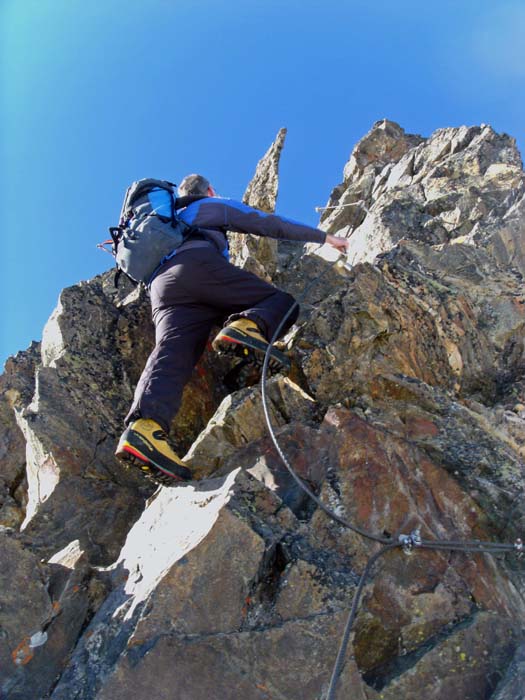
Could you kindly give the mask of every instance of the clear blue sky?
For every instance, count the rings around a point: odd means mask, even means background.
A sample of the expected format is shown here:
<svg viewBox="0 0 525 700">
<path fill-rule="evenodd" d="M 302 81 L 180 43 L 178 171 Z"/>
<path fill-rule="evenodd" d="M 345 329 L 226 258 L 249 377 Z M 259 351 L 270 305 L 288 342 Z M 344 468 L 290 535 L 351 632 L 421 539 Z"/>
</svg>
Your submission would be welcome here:
<svg viewBox="0 0 525 700">
<path fill-rule="evenodd" d="M 95 248 L 118 217 L 123 194 L 129 182 L 142 177 L 162 177 L 177 182 L 190 171 L 206 174 L 222 195 L 240 199 L 258 161 L 283 125 L 289 130 L 282 162 L 278 212 L 314 225 L 318 219 L 313 207 L 324 204 L 333 186 L 340 182 L 344 165 L 355 142 L 365 134 L 376 120 L 386 117 L 400 123 L 407 131 L 428 136 L 435 128 L 486 123 L 515 137 L 523 154 L 525 119 L 525 3 L 521 0 L 375 0 L 228 0 L 0 0 L 1 199 L 1 269 L 0 362 L 39 338 L 62 288 L 93 277 L 111 266 L 111 257 Z"/>
</svg>

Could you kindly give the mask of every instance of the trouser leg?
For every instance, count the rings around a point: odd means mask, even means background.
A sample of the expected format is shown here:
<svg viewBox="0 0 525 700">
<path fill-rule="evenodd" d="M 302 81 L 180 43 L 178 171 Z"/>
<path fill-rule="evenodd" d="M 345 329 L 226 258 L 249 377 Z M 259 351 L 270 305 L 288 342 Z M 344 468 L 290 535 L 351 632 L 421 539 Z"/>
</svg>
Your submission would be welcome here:
<svg viewBox="0 0 525 700">
<path fill-rule="evenodd" d="M 234 266 L 211 249 L 199 249 L 199 264 L 195 266 L 195 273 L 192 279 L 192 290 L 199 302 L 212 306 L 225 315 L 230 321 L 242 316 L 250 318 L 257 322 L 267 339 L 271 338 L 284 316 L 295 303 L 295 299 L 289 294 L 266 282 L 252 273 Z M 297 318 L 299 311 L 298 304 L 287 320 L 280 334 L 284 334 Z"/>
<path fill-rule="evenodd" d="M 156 327 L 156 345 L 149 357 L 136 388 L 133 403 L 126 419 L 127 424 L 137 417 L 148 418 L 157 422 L 167 432 L 172 421 L 180 407 L 184 387 L 190 378 L 193 370 L 205 348 L 213 323 L 209 319 L 195 320 L 191 323 L 184 322 L 188 313 L 176 308 L 166 312 Z"/>
<path fill-rule="evenodd" d="M 249 318 L 255 321 L 267 339 L 270 341 L 283 318 L 288 312 L 295 302 L 294 298 L 290 295 L 277 289 L 276 293 L 268 297 L 257 304 L 241 311 L 230 315 L 226 322 L 230 322 L 241 317 Z M 280 330 L 279 337 L 285 334 L 297 319 L 299 311 L 299 306 L 297 305 L 288 317 Z"/>
<path fill-rule="evenodd" d="M 228 315 L 230 321 L 243 315 L 256 321 L 268 339 L 272 337 L 284 315 L 295 302 L 293 297 L 248 272 L 233 266 L 211 247 L 185 250 L 174 258 L 153 281 L 151 289 L 152 312 L 156 330 L 156 345 L 147 362 L 136 389 L 133 404 L 126 419 L 128 423 L 138 416 L 155 420 L 167 431 L 180 406 L 183 389 L 204 349 L 212 327 L 223 322 Z M 281 331 L 281 336 L 296 320 L 299 311 L 295 308 Z"/>
</svg>

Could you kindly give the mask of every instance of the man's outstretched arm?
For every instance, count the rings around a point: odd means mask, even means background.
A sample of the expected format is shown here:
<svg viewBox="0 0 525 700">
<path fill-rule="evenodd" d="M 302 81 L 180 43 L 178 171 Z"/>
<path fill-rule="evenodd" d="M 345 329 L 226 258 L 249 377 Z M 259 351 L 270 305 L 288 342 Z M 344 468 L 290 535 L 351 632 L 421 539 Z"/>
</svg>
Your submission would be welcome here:
<svg viewBox="0 0 525 700">
<path fill-rule="evenodd" d="M 328 243 L 340 250 L 346 250 L 349 241 L 326 233 L 318 229 L 278 215 L 266 213 L 234 200 L 214 197 L 200 200 L 191 205 L 184 210 L 183 217 L 187 222 L 195 226 L 205 228 L 221 228 L 237 232 L 246 233 L 274 238 L 307 242 Z"/>
</svg>

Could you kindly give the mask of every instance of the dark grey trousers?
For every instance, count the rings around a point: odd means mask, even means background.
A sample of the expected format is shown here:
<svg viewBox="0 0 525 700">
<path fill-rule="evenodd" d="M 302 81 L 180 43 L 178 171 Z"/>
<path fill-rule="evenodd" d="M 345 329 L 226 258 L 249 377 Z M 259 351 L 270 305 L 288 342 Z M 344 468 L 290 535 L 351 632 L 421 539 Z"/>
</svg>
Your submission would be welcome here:
<svg viewBox="0 0 525 700">
<path fill-rule="evenodd" d="M 134 401 L 126 420 L 126 424 L 139 417 L 153 419 L 167 432 L 180 406 L 183 389 L 204 350 L 212 328 L 241 317 L 247 317 L 255 321 L 269 341 L 283 318 L 295 301 L 293 297 L 262 280 L 255 275 L 232 265 L 211 245 L 207 246 L 182 251 L 166 264 L 151 284 L 151 303 L 156 335 L 156 345 L 147 362 L 135 391 Z M 281 333 L 283 335 L 298 317 L 298 306 L 289 317 Z"/>
</svg>

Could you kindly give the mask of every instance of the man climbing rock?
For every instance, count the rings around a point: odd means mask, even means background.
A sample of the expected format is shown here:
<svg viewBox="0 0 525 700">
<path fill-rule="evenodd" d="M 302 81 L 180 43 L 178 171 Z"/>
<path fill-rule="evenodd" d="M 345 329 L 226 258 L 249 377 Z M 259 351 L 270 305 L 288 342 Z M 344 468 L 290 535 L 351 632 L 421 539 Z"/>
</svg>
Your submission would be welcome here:
<svg viewBox="0 0 525 700">
<path fill-rule="evenodd" d="M 161 483 L 191 479 L 191 472 L 170 446 L 168 440 L 169 427 L 180 406 L 183 389 L 204 350 L 213 326 L 223 326 L 211 345 L 215 351 L 248 357 L 255 363 L 262 363 L 268 344 L 281 320 L 295 302 L 294 298 L 251 273 L 229 263 L 226 231 L 233 231 L 296 241 L 328 243 L 340 251 L 347 251 L 348 241 L 312 227 L 249 207 L 237 201 L 218 197 L 207 179 L 199 175 L 189 175 L 181 182 L 177 204 L 179 218 L 194 228 L 193 232 L 158 269 L 149 284 L 153 320 L 155 325 L 156 345 L 147 362 L 135 391 L 134 400 L 126 419 L 127 427 L 120 439 L 116 452 L 118 458 L 134 464 Z M 275 347 L 271 349 L 271 361 L 274 367 L 289 368 L 289 359 Z M 298 318 L 297 306 L 282 330 L 282 336 Z"/>
</svg>

